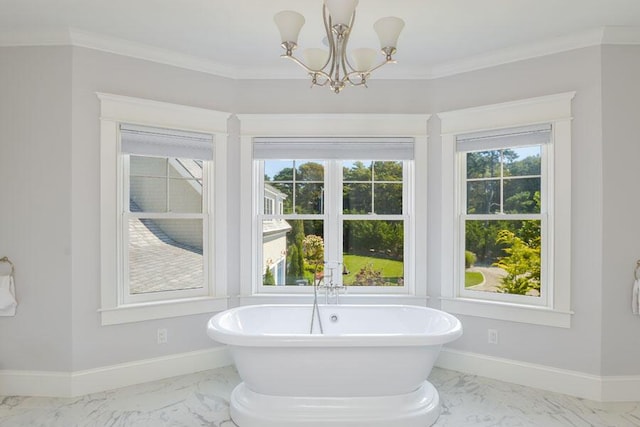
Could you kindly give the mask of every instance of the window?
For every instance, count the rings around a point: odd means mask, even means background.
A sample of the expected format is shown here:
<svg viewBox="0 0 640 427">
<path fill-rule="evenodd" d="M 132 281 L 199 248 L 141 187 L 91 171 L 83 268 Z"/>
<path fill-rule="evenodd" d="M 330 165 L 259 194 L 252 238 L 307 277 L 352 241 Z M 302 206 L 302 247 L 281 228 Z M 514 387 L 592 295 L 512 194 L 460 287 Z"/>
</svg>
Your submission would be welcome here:
<svg viewBox="0 0 640 427">
<path fill-rule="evenodd" d="M 451 220 L 443 219 L 443 236 L 450 235 L 451 239 L 443 238 L 443 261 L 442 309 L 455 313 L 553 326 L 570 327 L 570 192 L 571 166 L 570 107 L 573 93 L 569 93 L 440 114 L 443 134 L 443 176 L 452 179 L 443 181 L 443 215 L 450 215 Z"/>
<path fill-rule="evenodd" d="M 226 242 L 224 228 L 226 213 L 223 203 L 215 203 L 215 199 L 225 198 L 226 162 L 214 163 L 214 153 L 224 157 L 226 152 L 226 114 L 195 108 L 106 94 L 98 94 L 101 104 L 101 306 L 102 325 L 106 325 L 216 311 L 226 308 L 225 269 L 216 267 L 225 264 Z"/>
<path fill-rule="evenodd" d="M 414 141 L 410 138 L 365 139 L 349 138 L 299 140 L 295 139 L 255 138 L 254 153 L 256 176 L 256 200 L 263 200 L 262 204 L 256 203 L 257 232 L 254 236 L 260 274 L 256 279 L 260 292 L 281 292 L 304 291 L 313 284 L 314 280 L 348 285 L 351 292 L 408 293 L 405 283 L 410 264 L 406 262 L 411 254 L 411 196 Z"/>
<path fill-rule="evenodd" d="M 307 271 L 296 277 L 286 272 L 294 258 L 291 254 L 293 240 L 287 241 L 287 235 L 318 236 L 322 241 L 309 236 L 309 241 L 322 249 L 323 260 L 332 261 L 325 266 L 334 281 L 355 282 L 355 276 L 364 265 L 353 264 L 347 255 L 382 258 L 396 257 L 391 274 L 381 274 L 383 281 L 373 280 L 370 285 L 350 286 L 340 300 L 352 303 L 375 303 L 426 304 L 426 262 L 412 262 L 426 259 L 426 221 L 415 221 L 427 215 L 425 191 L 414 191 L 414 182 L 427 183 L 427 114 L 248 114 L 238 116 L 241 130 L 240 149 L 241 160 L 240 181 L 240 222 L 252 225 L 241 229 L 240 250 L 252 267 L 240 270 L 240 304 L 273 303 L 308 303 L 315 264 L 298 258 L 298 266 L 307 262 Z M 396 239 L 402 232 L 401 249 L 389 254 L 379 242 L 373 247 L 364 237 L 364 231 L 376 228 L 395 233 Z M 265 211 L 264 201 L 271 189 L 277 190 L 280 194 L 273 216 Z M 277 229 L 285 236 L 277 248 L 267 249 L 269 227 Z M 269 264 L 281 270 L 285 282 L 278 282 L 274 269 L 270 268 L 273 279 L 266 273 Z M 385 200 L 400 200 L 402 205 L 395 204 L 392 210 L 382 210 Z M 382 174 L 386 166 L 395 172 L 401 171 L 401 177 Z"/>
<path fill-rule="evenodd" d="M 460 281 L 460 295 L 475 298 L 519 302 L 526 304 L 545 305 L 548 297 L 547 256 L 546 244 L 554 238 L 547 226 L 549 211 L 547 184 L 552 184 L 547 168 L 547 156 L 551 133 L 550 124 L 531 127 L 509 129 L 457 136 L 457 163 L 460 167 L 457 191 L 461 200 L 459 207 L 460 258 L 465 261 L 458 266 Z"/>
<path fill-rule="evenodd" d="M 121 141 L 122 183 L 122 225 L 120 246 L 122 253 L 122 295 L 124 304 L 209 295 L 209 265 L 204 261 L 210 258 L 210 225 L 209 204 L 210 182 L 209 178 L 213 155 L 212 135 L 122 124 L 120 128 Z"/>
</svg>

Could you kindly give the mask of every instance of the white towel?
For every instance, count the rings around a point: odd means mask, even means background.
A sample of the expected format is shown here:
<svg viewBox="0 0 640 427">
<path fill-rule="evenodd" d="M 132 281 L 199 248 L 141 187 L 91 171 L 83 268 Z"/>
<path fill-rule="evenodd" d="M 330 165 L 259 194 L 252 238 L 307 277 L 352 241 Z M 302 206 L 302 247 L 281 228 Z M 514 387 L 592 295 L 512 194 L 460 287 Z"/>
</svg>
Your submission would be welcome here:
<svg viewBox="0 0 640 427">
<path fill-rule="evenodd" d="M 632 310 L 634 314 L 640 314 L 640 279 L 636 279 L 634 283 L 633 289 L 632 302 Z"/>
<path fill-rule="evenodd" d="M 17 302 L 15 298 L 15 288 L 14 283 L 13 276 L 9 275 L 10 276 L 0 276 L 0 316 L 14 316 L 16 310 Z"/>
</svg>

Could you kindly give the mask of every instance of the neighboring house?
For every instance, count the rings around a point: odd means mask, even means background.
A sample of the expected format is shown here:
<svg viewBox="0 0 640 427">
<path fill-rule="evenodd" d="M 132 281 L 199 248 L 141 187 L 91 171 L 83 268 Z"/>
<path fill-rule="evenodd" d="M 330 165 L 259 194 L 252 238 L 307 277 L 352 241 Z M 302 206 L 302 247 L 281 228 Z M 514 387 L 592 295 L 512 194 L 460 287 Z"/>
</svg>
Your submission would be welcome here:
<svg viewBox="0 0 640 427">
<path fill-rule="evenodd" d="M 203 286 L 203 273 L 202 262 L 203 246 L 201 225 L 197 223 L 180 222 L 164 219 L 136 219 L 129 223 L 130 281 L 131 293 L 136 294 L 165 290 L 198 288 Z M 197 211 L 202 209 L 202 162 L 197 160 L 171 158 L 166 164 L 165 173 L 158 174 L 157 161 L 132 161 L 132 173 L 130 189 L 130 211 L 135 212 Z M 167 202 L 167 193 L 171 194 L 171 200 Z M 153 269 L 143 267 L 153 265 Z"/>
<path fill-rule="evenodd" d="M 262 273 L 265 274 L 267 268 L 271 271 L 276 285 L 285 285 L 286 275 L 287 251 L 287 240 L 286 235 L 292 228 L 286 220 L 280 219 L 265 219 L 263 222 L 263 262 Z M 284 201 L 287 196 L 272 186 L 265 183 L 264 190 L 264 215 L 279 215 L 283 214 Z"/>
</svg>

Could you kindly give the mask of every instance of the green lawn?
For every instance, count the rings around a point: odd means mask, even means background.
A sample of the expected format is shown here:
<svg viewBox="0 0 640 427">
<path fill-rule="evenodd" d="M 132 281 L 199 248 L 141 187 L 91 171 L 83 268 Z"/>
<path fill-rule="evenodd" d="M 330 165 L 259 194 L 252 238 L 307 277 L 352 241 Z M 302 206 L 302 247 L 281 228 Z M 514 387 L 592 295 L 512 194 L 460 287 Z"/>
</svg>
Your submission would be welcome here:
<svg viewBox="0 0 640 427">
<path fill-rule="evenodd" d="M 484 276 L 479 272 L 472 272 L 466 271 L 465 274 L 465 288 L 479 284 L 484 280 Z"/>
<path fill-rule="evenodd" d="M 354 282 L 356 275 L 362 268 L 368 264 L 372 264 L 374 270 L 382 270 L 382 276 L 386 278 L 387 281 L 396 284 L 398 278 L 404 277 L 403 265 L 402 261 L 391 260 L 384 258 L 379 258 L 356 255 L 351 255 L 345 254 L 343 259 L 343 261 L 350 274 L 344 275 L 343 282 L 346 284 L 351 284 Z"/>
</svg>

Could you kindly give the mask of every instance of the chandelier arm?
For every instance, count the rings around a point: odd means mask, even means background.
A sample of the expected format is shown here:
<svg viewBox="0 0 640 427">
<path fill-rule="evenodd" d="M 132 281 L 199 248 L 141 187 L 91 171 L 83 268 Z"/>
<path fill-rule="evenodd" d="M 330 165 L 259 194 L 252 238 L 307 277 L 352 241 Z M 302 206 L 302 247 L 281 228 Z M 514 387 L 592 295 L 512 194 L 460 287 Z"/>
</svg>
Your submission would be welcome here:
<svg viewBox="0 0 640 427">
<path fill-rule="evenodd" d="M 345 78 L 348 73 L 356 71 L 354 67 L 350 64 L 346 49 L 348 42 L 355 20 L 356 11 L 354 10 L 353 14 L 352 14 L 349 26 L 349 31 L 344 39 L 343 48 L 344 46 L 343 57 L 343 67 L 345 74 Z"/>
<path fill-rule="evenodd" d="M 361 72 L 357 71 L 353 71 L 347 74 L 342 80 L 343 82 L 345 81 L 349 82 L 353 86 L 366 85 L 366 81 L 370 74 L 376 70 L 387 64 L 392 63 L 396 63 L 396 61 L 392 59 L 387 59 L 373 67 L 365 71 Z M 357 76 L 360 77 L 361 81 L 355 84 L 352 79 L 353 76 Z"/>
<path fill-rule="evenodd" d="M 331 60 L 335 49 L 334 46 L 334 42 L 331 31 L 331 18 L 327 16 L 327 6 L 323 3 L 323 22 L 328 43 L 329 43 L 329 54 L 325 63 L 321 68 L 321 71 L 325 69 Z"/>
</svg>

